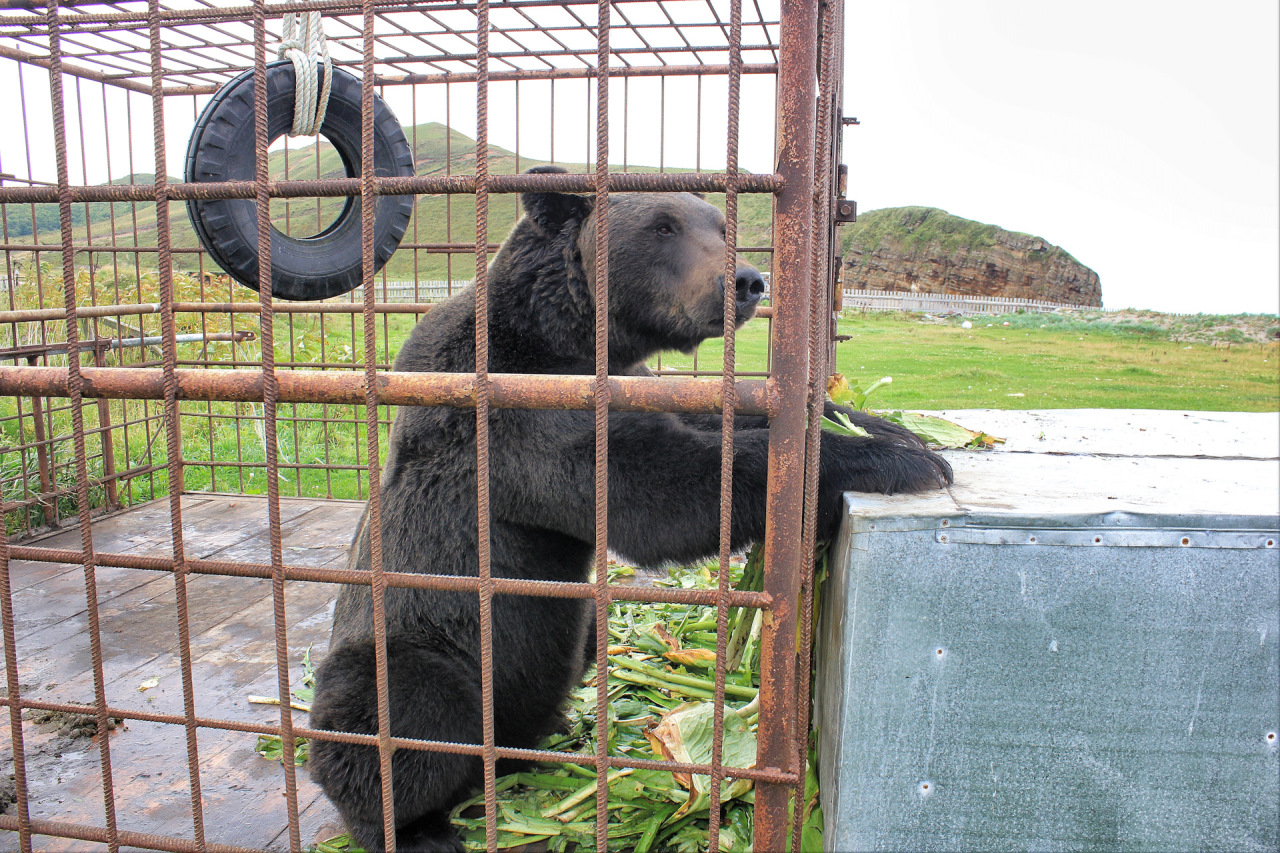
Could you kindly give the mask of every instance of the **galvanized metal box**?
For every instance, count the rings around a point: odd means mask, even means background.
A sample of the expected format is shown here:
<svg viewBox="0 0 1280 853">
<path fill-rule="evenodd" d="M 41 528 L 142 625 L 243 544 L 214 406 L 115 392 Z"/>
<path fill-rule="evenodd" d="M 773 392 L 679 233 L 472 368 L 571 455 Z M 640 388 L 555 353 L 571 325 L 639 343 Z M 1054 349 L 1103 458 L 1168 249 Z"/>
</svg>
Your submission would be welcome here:
<svg viewBox="0 0 1280 853">
<path fill-rule="evenodd" d="M 817 661 L 820 769 L 828 851 L 1269 850 L 1280 848 L 1280 474 L 1280 419 L 1275 415 L 1117 411 L 961 412 L 948 417 L 1009 439 L 1002 451 L 950 454 L 957 482 L 948 492 L 912 497 L 848 496 L 846 517 L 823 594 Z"/>
</svg>

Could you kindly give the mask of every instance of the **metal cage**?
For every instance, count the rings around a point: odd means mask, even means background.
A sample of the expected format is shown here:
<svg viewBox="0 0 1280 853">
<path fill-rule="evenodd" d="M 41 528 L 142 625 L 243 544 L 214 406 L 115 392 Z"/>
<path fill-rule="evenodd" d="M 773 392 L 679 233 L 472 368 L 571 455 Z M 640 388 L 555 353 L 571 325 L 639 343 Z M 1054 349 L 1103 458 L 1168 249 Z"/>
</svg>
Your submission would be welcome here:
<svg viewBox="0 0 1280 853">
<path fill-rule="evenodd" d="M 0 152 L 3 288 L 0 301 L 0 477 L 6 533 L 0 552 L 0 587 L 15 802 L 0 824 L 22 851 L 71 840 L 158 850 L 235 850 L 306 845 L 300 775 L 288 760 L 274 777 L 276 840 L 249 848 L 219 821 L 211 737 L 271 734 L 376 744 L 381 759 L 388 844 L 395 844 L 388 785 L 392 749 L 454 750 L 483 757 L 488 847 L 496 847 L 495 762 L 504 756 L 577 763 L 597 773 L 597 813 L 606 814 L 606 773 L 633 766 L 711 775 L 710 849 L 718 849 L 720 779 L 756 780 L 755 850 L 799 849 L 788 804 L 802 801 L 808 739 L 818 423 L 832 352 L 844 0 L 428 0 L 299 0 L 241 5 L 175 0 L 0 2 L 0 70 L 9 125 Z M 306 728 L 289 706 L 291 645 L 298 589 L 331 601 L 334 583 L 371 585 L 377 609 L 388 586 L 473 590 L 487 620 L 493 596 L 510 593 L 595 599 L 598 667 L 605 669 L 608 603 L 625 600 L 705 604 L 716 612 L 718 660 L 724 661 L 728 607 L 741 604 L 764 609 L 758 757 L 755 768 L 725 768 L 720 721 L 709 766 L 607 755 L 605 679 L 597 679 L 597 754 L 522 751 L 496 746 L 488 706 L 482 744 L 448 744 L 391 738 L 387 725 L 385 634 L 378 639 L 380 735 L 342 735 Z M 595 376 L 492 375 L 486 370 L 487 324 L 478 322 L 476 374 L 392 373 L 396 342 L 456 283 L 475 279 L 477 317 L 487 317 L 486 264 L 519 214 L 515 193 L 543 189 L 594 194 L 604 246 L 609 196 L 626 192 L 703 191 L 726 211 L 729 274 L 736 250 L 758 260 L 770 283 L 766 367 L 737 370 L 733 322 L 727 320 L 722 358 L 658 363 L 654 378 L 607 375 L 608 252 L 597 253 Z M 480 576 L 464 578 L 398 572 L 380 562 L 379 468 L 394 405 L 452 406 L 476 410 L 478 478 L 486 482 L 490 408 L 577 408 L 596 413 L 596 583 L 531 583 L 490 575 L 487 488 L 479 497 Z M 605 524 L 609 410 L 765 414 L 771 418 L 764 592 L 734 592 L 723 569 L 715 591 L 611 585 Z M 323 139 L 271 144 L 259 119 L 256 180 L 202 185 L 171 177 L 200 108 L 231 77 L 254 68 L 260 117 L 281 14 L 320 11 L 335 64 L 358 75 L 366 107 L 376 91 L 401 114 L 419 166 L 412 177 L 374 177 L 369 108 L 359 178 L 330 173 Z M 314 233 L 350 197 L 363 201 L 364 278 L 357 292 L 319 303 L 287 303 L 245 290 L 221 273 L 189 232 L 183 201 L 198 198 L 255 198 L 260 232 Z M 267 586 L 260 622 L 271 625 L 279 722 L 264 724 L 204 697 L 191 608 L 210 578 L 232 602 L 239 584 Z M 116 649 L 134 612 L 111 603 L 122 574 L 164 581 L 158 617 L 183 687 L 174 708 L 149 707 Z M 374 541 L 371 573 L 310 564 L 287 545 L 291 501 L 343 498 L 368 500 Z M 29 760 L 34 712 L 86 715 L 96 736 L 90 753 L 98 794 L 41 799 L 54 783 Z M 187 548 L 202 523 L 190 500 L 204 494 L 257 495 L 267 536 L 258 559 Z M 37 585 L 56 576 L 75 616 L 53 630 L 82 634 L 80 677 L 46 690 L 39 661 L 64 652 L 38 643 Z M 381 194 L 413 195 L 416 213 L 393 261 L 374 275 L 372 201 Z M 108 731 L 116 722 L 161 733 L 152 757 L 186 764 L 159 786 Z M 139 551 L 95 528 L 127 507 L 164 535 L 163 553 Z M 175 819 L 134 821 L 132 801 L 173 795 Z M 729 475 L 721 482 L 721 566 L 729 565 Z M 571 164 L 568 174 L 521 174 L 538 162 Z M 482 629 L 485 683 L 492 681 L 491 631 Z M 733 417 L 724 418 L 723 459 L 732 458 Z M 724 707 L 724 663 L 716 667 L 714 701 Z M 598 820 L 596 846 L 606 849 L 607 821 Z M 262 252 L 260 280 L 269 280 L 270 252 Z"/>
</svg>

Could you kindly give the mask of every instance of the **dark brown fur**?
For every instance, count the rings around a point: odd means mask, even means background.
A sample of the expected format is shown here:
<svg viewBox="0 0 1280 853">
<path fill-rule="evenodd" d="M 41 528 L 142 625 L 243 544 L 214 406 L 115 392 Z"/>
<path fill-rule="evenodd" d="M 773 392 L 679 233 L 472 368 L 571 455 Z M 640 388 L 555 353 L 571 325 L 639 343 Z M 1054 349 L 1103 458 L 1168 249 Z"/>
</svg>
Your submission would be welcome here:
<svg viewBox="0 0 1280 853">
<path fill-rule="evenodd" d="M 613 195 L 610 208 L 609 355 L 612 374 L 644 373 L 644 361 L 660 350 L 688 350 L 721 331 L 725 246 L 720 212 L 694 195 Z M 594 536 L 595 417 L 591 411 L 490 411 L 491 572 L 498 577 L 584 582 L 591 568 Z M 525 214 L 490 265 L 489 371 L 493 373 L 594 374 L 594 216 L 589 198 L 541 192 L 522 198 Z M 719 417 L 613 412 L 609 419 L 609 547 L 642 564 L 696 560 L 718 551 L 721 438 Z M 396 417 L 382 479 L 383 566 L 386 570 L 473 576 L 478 572 L 475 412 L 442 407 L 404 407 Z M 385 596 L 392 736 L 473 743 L 481 742 L 479 608 L 476 594 L 390 588 Z M 561 702 L 581 675 L 591 610 L 580 600 L 499 595 L 493 598 L 494 718 L 498 745 L 531 748 L 554 728 Z M 935 488 L 950 481 L 950 468 L 907 432 L 872 417 L 849 413 L 874 434 L 869 440 L 826 435 L 821 446 L 820 537 L 834 533 L 844 490 L 891 492 Z M 372 602 L 369 586 L 344 587 L 336 606 L 330 651 L 320 668 L 311 720 L 317 729 L 369 733 L 377 731 Z M 397 847 L 403 851 L 460 851 L 446 814 L 481 780 L 481 764 L 475 757 L 402 749 L 392 756 Z M 375 748 L 316 740 L 311 749 L 311 772 L 340 810 L 356 840 L 370 850 L 383 850 L 378 756 Z M 415 329 L 396 360 L 397 371 L 472 372 L 475 366 L 473 296 L 468 290 L 435 308 Z M 742 417 L 735 422 L 731 544 L 738 549 L 763 535 L 769 435 L 766 419 Z M 755 268 L 740 263 L 736 276 L 737 323 L 755 311 L 763 283 Z M 368 531 L 363 523 L 353 542 L 351 568 L 368 570 Z"/>
</svg>

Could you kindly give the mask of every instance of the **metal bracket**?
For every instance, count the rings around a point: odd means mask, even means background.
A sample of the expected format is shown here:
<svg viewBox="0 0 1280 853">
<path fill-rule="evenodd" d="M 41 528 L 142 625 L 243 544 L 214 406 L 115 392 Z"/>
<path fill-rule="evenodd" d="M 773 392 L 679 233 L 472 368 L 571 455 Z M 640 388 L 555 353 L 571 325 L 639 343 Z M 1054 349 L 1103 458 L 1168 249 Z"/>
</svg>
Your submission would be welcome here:
<svg viewBox="0 0 1280 853">
<path fill-rule="evenodd" d="M 847 199 L 837 199 L 834 220 L 838 223 L 852 223 L 857 221 L 857 205 L 856 201 Z"/>
<path fill-rule="evenodd" d="M 1215 519 L 1222 526 L 1207 528 L 1196 524 L 1197 519 L 1178 517 L 1116 512 L 1097 515 L 1062 516 L 1032 519 L 1013 516 L 969 517 L 937 530 L 935 540 L 942 544 L 1125 547 L 1177 547 L 1245 549 L 1279 549 L 1280 537 L 1272 518 L 1226 516 Z"/>
</svg>

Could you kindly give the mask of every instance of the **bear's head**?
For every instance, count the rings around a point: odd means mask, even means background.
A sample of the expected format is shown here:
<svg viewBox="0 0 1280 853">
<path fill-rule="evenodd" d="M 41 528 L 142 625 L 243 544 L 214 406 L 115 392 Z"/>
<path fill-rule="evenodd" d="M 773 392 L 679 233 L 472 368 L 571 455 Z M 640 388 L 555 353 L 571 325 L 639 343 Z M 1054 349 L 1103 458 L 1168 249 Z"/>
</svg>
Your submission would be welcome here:
<svg viewBox="0 0 1280 853">
<path fill-rule="evenodd" d="M 609 197 L 609 315 L 611 360 L 634 364 L 662 350 L 692 351 L 702 340 L 723 334 L 726 257 L 724 214 L 700 196 L 689 193 L 612 193 Z M 524 193 L 521 201 L 527 218 L 550 240 L 561 241 L 568 267 L 565 284 L 593 304 L 596 269 L 596 212 L 592 197 L 561 193 Z M 740 326 L 753 316 L 764 291 L 764 281 L 758 269 L 738 259 L 734 287 L 735 325 Z M 530 173 L 564 172 L 556 166 L 531 168 Z"/>
</svg>

